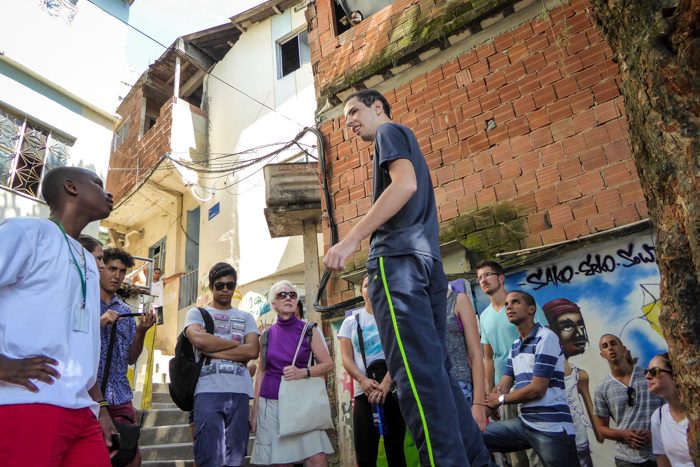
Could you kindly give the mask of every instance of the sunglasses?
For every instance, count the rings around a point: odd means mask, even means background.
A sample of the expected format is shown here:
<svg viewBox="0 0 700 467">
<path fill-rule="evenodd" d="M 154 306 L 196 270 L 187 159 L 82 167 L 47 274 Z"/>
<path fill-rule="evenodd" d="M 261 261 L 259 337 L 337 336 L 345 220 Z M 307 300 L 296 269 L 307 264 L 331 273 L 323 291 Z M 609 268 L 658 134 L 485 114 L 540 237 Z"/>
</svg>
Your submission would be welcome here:
<svg viewBox="0 0 700 467">
<path fill-rule="evenodd" d="M 287 299 L 285 298 L 296 299 L 297 297 L 297 292 L 293 291 L 283 291 L 277 293 L 276 296 L 277 299 Z"/>
<path fill-rule="evenodd" d="M 230 291 L 234 290 L 236 286 L 236 282 L 217 282 L 213 284 L 216 291 L 220 291 L 224 290 L 224 288 L 228 289 Z"/>
<path fill-rule="evenodd" d="M 627 403 L 628 407 L 634 407 L 636 403 L 636 398 L 637 394 L 635 389 L 632 387 L 628 387 L 627 390 Z"/>
<path fill-rule="evenodd" d="M 672 375 L 672 371 L 665 369 L 657 367 L 652 367 L 654 368 L 648 368 L 644 370 L 644 374 L 645 376 L 650 375 L 654 378 L 656 378 L 661 375 L 660 374 L 664 372 L 670 374 L 668 375 Z"/>
</svg>

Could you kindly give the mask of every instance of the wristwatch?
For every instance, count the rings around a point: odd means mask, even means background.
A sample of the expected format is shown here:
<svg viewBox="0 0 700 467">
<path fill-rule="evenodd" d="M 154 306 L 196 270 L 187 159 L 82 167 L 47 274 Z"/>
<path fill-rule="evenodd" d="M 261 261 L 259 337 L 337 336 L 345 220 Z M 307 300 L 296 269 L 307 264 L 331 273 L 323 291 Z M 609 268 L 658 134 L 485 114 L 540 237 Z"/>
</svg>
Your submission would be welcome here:
<svg viewBox="0 0 700 467">
<path fill-rule="evenodd" d="M 506 404 L 505 395 L 506 394 L 501 394 L 498 398 L 499 406 L 502 406 Z"/>
<path fill-rule="evenodd" d="M 311 377 L 310 369 L 308 368 L 306 368 L 306 373 L 307 373 L 305 378 L 307 379 Z"/>
</svg>

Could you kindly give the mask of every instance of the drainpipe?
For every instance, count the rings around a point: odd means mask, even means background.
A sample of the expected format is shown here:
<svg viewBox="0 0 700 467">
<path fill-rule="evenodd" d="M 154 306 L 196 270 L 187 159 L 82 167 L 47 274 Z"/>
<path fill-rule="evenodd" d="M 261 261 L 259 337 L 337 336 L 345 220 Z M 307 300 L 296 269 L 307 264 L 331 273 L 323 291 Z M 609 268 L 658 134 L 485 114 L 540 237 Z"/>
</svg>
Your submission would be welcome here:
<svg viewBox="0 0 700 467">
<path fill-rule="evenodd" d="M 328 176 L 325 163 L 325 149 L 323 136 L 317 128 L 310 127 L 306 130 L 316 135 L 318 142 L 319 158 L 323 192 L 330 232 L 330 245 L 332 246 L 338 243 L 338 234 L 337 225 L 335 221 L 334 212 L 328 180 Z M 355 307 L 363 302 L 363 298 L 359 296 L 337 304 L 329 306 L 322 306 L 320 303 L 331 274 L 330 270 L 325 270 L 319 283 L 316 296 L 312 307 L 319 313 L 327 313 Z M 307 288 L 307 295 L 309 290 L 314 290 Z"/>
</svg>

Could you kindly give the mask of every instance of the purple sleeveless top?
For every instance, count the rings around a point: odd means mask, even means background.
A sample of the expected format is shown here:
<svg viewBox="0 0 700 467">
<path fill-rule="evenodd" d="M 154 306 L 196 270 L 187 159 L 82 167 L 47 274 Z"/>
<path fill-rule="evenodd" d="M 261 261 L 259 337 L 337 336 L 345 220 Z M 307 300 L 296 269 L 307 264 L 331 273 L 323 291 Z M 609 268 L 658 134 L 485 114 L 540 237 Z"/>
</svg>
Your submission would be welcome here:
<svg viewBox="0 0 700 467">
<path fill-rule="evenodd" d="M 260 396 L 269 399 L 277 400 L 284 367 L 291 365 L 298 342 L 306 322 L 292 315 L 288 320 L 282 320 L 278 318 L 274 325 L 269 328 L 267 346 L 264 378 L 261 385 Z M 305 338 L 299 350 L 295 366 L 299 368 L 306 368 L 308 363 L 311 350 L 309 340 Z"/>
</svg>

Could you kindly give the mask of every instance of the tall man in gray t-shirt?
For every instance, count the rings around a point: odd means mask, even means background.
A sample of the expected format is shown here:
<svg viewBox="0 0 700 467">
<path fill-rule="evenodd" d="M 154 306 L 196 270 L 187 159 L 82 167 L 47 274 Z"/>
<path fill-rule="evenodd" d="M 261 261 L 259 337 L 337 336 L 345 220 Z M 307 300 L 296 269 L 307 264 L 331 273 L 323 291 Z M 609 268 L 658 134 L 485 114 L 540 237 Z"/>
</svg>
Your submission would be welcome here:
<svg viewBox="0 0 700 467">
<path fill-rule="evenodd" d="M 352 95 L 347 99 L 344 110 L 347 126 L 364 141 L 374 142 L 373 177 L 373 206 L 342 241 L 330 248 L 324 258 L 324 265 L 331 270 L 343 271 L 346 260 L 358 247 L 363 239 L 372 234 L 367 266 L 370 280 L 369 292 L 390 373 L 397 384 L 401 412 L 419 448 L 422 466 L 461 467 L 489 465 L 490 461 L 479 430 L 470 413 L 458 384 L 449 375 L 450 362 L 445 347 L 447 282 L 442 267 L 438 238 L 438 219 L 431 177 L 424 157 L 412 131 L 391 121 L 391 109 L 385 97 L 375 90 L 363 90 Z"/>
<path fill-rule="evenodd" d="M 209 272 L 209 286 L 214 301 L 205 309 L 212 317 L 214 324 L 214 335 L 207 333 L 202 315 L 198 307 L 188 310 L 185 326 L 186 335 L 196 350 L 197 358 L 202 353 L 211 359 L 203 365 L 195 390 L 194 409 L 194 454 L 198 467 L 241 466 L 247 453 L 249 434 L 249 401 L 253 396 L 253 382 L 246 366 L 248 361 L 257 358 L 259 350 L 258 330 L 252 315 L 230 307 L 237 280 L 236 270 L 227 263 L 216 263 Z"/>
</svg>

